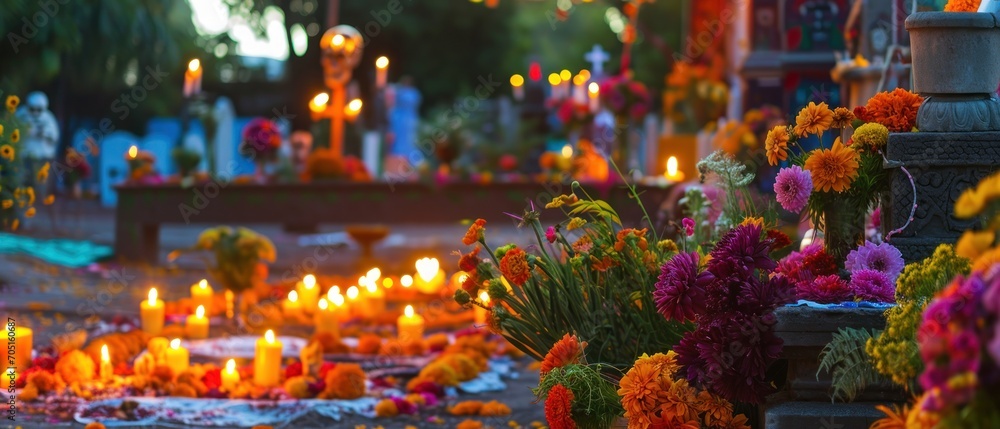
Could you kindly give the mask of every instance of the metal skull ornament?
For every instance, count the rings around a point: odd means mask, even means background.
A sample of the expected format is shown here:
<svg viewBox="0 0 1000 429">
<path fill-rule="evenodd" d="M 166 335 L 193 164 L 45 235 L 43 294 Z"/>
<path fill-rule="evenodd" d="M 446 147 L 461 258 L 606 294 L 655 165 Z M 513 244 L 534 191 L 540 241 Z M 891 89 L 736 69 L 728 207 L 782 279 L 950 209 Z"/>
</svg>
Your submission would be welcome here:
<svg viewBox="0 0 1000 429">
<path fill-rule="evenodd" d="M 360 61 L 362 54 L 364 42 L 361 34 L 354 28 L 348 25 L 339 25 L 327 30 L 321 38 L 320 45 L 322 52 L 321 62 L 324 72 L 325 83 L 328 87 L 341 86 L 349 82 L 352 75 L 352 71 Z"/>
</svg>

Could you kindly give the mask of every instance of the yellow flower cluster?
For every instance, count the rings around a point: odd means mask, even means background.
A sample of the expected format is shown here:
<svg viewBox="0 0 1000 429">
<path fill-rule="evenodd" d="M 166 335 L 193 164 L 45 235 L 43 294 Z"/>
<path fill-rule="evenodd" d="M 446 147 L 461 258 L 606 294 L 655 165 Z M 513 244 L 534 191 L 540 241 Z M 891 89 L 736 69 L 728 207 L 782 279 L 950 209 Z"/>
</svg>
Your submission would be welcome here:
<svg viewBox="0 0 1000 429">
<path fill-rule="evenodd" d="M 957 255 L 953 246 L 942 243 L 935 251 L 932 256 L 922 261 L 907 265 L 897 281 L 896 298 L 897 306 L 885 310 L 886 328 L 880 336 L 869 340 L 866 346 L 866 352 L 871 358 L 877 371 L 889 377 L 898 384 L 907 388 L 923 368 L 916 341 L 916 331 L 922 319 L 923 312 L 932 297 L 946 285 L 954 277 L 959 274 L 967 274 L 971 268 L 968 259 Z"/>
<path fill-rule="evenodd" d="M 959 255 L 968 258 L 973 261 L 972 271 L 980 271 L 986 269 L 995 262 L 1000 261 L 1000 247 L 996 247 L 997 241 L 996 233 L 1000 228 L 1000 183 L 1000 173 L 996 173 L 984 179 L 977 186 L 966 189 L 956 201 L 954 214 L 957 218 L 964 219 L 980 218 L 986 221 L 986 230 L 969 230 L 963 233 L 956 246 L 956 250 Z"/>
<path fill-rule="evenodd" d="M 852 138 L 852 147 L 870 148 L 879 149 L 884 148 L 887 144 L 889 133 L 888 128 L 878 123 L 872 122 L 860 126 L 855 131 Z"/>
</svg>

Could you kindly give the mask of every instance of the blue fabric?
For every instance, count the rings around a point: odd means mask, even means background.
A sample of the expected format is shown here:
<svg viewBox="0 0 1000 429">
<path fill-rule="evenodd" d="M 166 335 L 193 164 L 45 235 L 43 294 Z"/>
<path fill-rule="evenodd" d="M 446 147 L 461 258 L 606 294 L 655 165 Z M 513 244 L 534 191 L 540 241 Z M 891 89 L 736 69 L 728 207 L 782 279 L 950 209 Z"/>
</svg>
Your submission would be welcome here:
<svg viewBox="0 0 1000 429">
<path fill-rule="evenodd" d="M 895 306 L 897 304 L 891 303 L 881 303 L 864 301 L 858 302 L 849 301 L 838 304 L 822 304 L 807 300 L 798 300 L 796 303 L 788 304 L 788 306 L 805 306 L 815 308 L 876 308 L 883 309 Z"/>
<path fill-rule="evenodd" d="M 389 153 L 393 155 L 409 157 L 416 152 L 417 135 L 419 120 L 419 108 L 421 101 L 421 94 L 415 87 L 401 86 L 396 89 L 396 98 L 394 107 L 390 110 L 390 128 L 395 137 Z"/>
<path fill-rule="evenodd" d="M 0 254 L 22 254 L 35 257 L 50 263 L 72 268 L 78 268 L 87 266 L 103 258 L 110 256 L 113 252 L 111 247 L 96 244 L 91 242 L 63 239 L 53 239 L 45 240 L 4 233 L 0 233 Z"/>
</svg>

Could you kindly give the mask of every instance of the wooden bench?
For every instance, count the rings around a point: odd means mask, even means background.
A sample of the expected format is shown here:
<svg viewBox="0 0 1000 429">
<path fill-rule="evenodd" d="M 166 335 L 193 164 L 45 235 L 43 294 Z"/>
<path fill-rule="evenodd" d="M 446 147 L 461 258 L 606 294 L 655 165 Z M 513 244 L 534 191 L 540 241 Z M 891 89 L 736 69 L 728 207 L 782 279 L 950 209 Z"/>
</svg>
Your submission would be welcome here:
<svg viewBox="0 0 1000 429">
<path fill-rule="evenodd" d="M 186 188 L 175 185 L 124 185 L 117 187 L 118 201 L 116 212 L 115 250 L 118 260 L 158 263 L 160 224 L 226 224 L 271 223 L 300 227 L 314 227 L 320 224 L 442 224 L 483 218 L 490 222 L 511 222 L 504 212 L 521 215 L 531 200 L 541 212 L 543 220 L 558 221 L 565 218 L 557 210 L 541 210 L 553 197 L 571 191 L 568 184 L 511 183 L 482 185 L 466 183 L 436 186 L 420 183 L 327 183 L 258 185 L 209 182 Z M 644 214 L 624 186 L 602 187 L 584 186 L 592 197 L 605 200 L 612 205 L 626 224 L 638 225 Z M 637 190 L 646 209 L 656 222 L 656 210 L 666 201 L 670 193 L 670 187 L 639 186 Z"/>
</svg>

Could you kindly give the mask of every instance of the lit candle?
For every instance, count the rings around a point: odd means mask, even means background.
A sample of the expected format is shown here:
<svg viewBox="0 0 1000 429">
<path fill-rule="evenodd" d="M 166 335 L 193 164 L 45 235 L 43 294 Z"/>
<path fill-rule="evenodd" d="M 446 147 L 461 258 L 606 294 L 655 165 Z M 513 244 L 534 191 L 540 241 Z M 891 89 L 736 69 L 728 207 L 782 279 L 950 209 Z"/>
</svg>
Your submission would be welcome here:
<svg viewBox="0 0 1000 429">
<path fill-rule="evenodd" d="M 231 391 L 236 388 L 240 382 L 240 375 L 236 368 L 236 364 L 234 359 L 229 359 L 226 364 L 224 371 L 221 372 L 221 390 L 226 392 Z"/>
<path fill-rule="evenodd" d="M 572 81 L 573 74 L 568 70 L 564 69 L 559 73 L 560 79 L 560 90 L 561 98 L 568 98 L 570 95 L 570 88 Z"/>
<path fill-rule="evenodd" d="M 205 315 L 205 307 L 200 305 L 199 304 L 194 315 L 189 315 L 186 320 L 186 334 L 189 339 L 204 339 L 209 337 L 209 319 Z"/>
<path fill-rule="evenodd" d="M 170 346 L 166 351 L 166 365 L 172 369 L 175 377 L 188 369 L 190 364 L 190 358 L 188 350 L 182 347 L 181 348 L 180 339 L 174 339 L 170 341 Z"/>
<path fill-rule="evenodd" d="M 185 98 L 191 97 L 200 93 L 201 92 L 202 72 L 199 59 L 194 59 L 189 62 L 189 64 L 184 76 L 184 81 L 183 94 Z"/>
<path fill-rule="evenodd" d="M 374 318 L 379 316 L 377 315 L 384 313 L 386 309 L 385 296 L 385 292 L 381 289 L 377 287 L 376 283 L 369 281 L 366 285 L 366 300 L 365 307 L 369 318 Z"/>
<path fill-rule="evenodd" d="M 136 145 L 131 145 L 127 152 L 127 156 L 129 160 L 133 160 L 137 157 L 138 153 L 138 149 Z"/>
<path fill-rule="evenodd" d="M 415 283 L 418 290 L 424 293 L 431 294 L 435 293 L 444 285 L 445 279 L 445 274 L 440 268 L 439 261 L 435 258 L 428 258 L 424 257 L 416 262 L 417 278 Z"/>
<path fill-rule="evenodd" d="M 331 306 L 326 298 L 321 298 L 318 303 L 318 310 L 314 315 L 314 321 L 317 333 L 329 333 L 339 337 L 339 323 L 336 310 Z"/>
<path fill-rule="evenodd" d="M 572 167 L 572 160 L 574 152 L 573 147 L 569 144 L 565 144 L 561 150 L 561 157 L 558 161 L 558 166 L 560 170 L 567 171 Z"/>
<path fill-rule="evenodd" d="M 362 100 L 357 98 L 352 100 L 344 107 L 344 111 L 345 119 L 352 121 L 358 116 L 362 108 L 363 104 Z"/>
<path fill-rule="evenodd" d="M 363 307 L 365 298 L 360 295 L 360 289 L 356 286 L 352 285 L 347 289 L 346 293 L 347 309 L 351 315 L 364 318 L 365 314 Z"/>
<path fill-rule="evenodd" d="M 581 74 L 576 75 L 572 80 L 573 84 L 572 95 L 573 99 L 576 104 L 583 105 L 587 103 L 587 89 L 586 85 L 587 81 L 587 77 Z"/>
<path fill-rule="evenodd" d="M 340 290 L 339 286 L 335 285 L 329 289 L 327 293 L 327 297 L 328 301 L 332 301 L 334 296 L 339 295 L 340 295 Z"/>
<path fill-rule="evenodd" d="M 199 306 L 203 306 L 207 314 L 211 314 L 213 306 L 214 291 L 205 279 L 203 279 L 196 284 L 191 286 L 191 291 L 192 307 L 196 308 Z"/>
<path fill-rule="evenodd" d="M 680 182 L 684 180 L 684 176 L 683 172 L 679 171 L 678 166 L 678 159 L 674 156 L 670 156 L 667 161 L 666 166 L 665 176 L 667 180 L 674 182 Z"/>
<path fill-rule="evenodd" d="M 551 97 L 557 99 L 562 98 L 560 93 L 561 83 L 561 79 L 558 73 L 551 73 L 548 77 L 548 81 L 551 87 Z"/>
<path fill-rule="evenodd" d="M 331 305 L 331 310 L 335 313 L 337 322 L 343 322 L 348 320 L 350 315 L 349 314 L 348 309 L 345 308 L 345 300 L 344 296 L 340 294 L 337 294 L 330 297 L 329 302 Z"/>
<path fill-rule="evenodd" d="M 382 89 L 385 87 L 387 79 L 387 69 L 389 64 L 389 60 L 386 56 L 382 56 L 377 59 L 375 63 L 376 67 L 376 89 Z"/>
<path fill-rule="evenodd" d="M 310 100 L 309 107 L 310 111 L 318 114 L 324 112 L 327 108 L 327 104 L 330 100 L 330 96 L 327 92 L 319 93 Z"/>
<path fill-rule="evenodd" d="M 407 305 L 404 310 L 404 314 L 399 317 L 397 325 L 398 333 L 398 337 L 401 342 L 405 342 L 422 339 L 424 331 L 424 318 L 414 312 L 412 305 Z"/>
<path fill-rule="evenodd" d="M 302 309 L 302 305 L 298 299 L 298 295 L 297 291 L 289 291 L 287 298 L 283 303 L 283 309 L 285 317 L 297 316 L 301 314 Z"/>
<path fill-rule="evenodd" d="M 381 277 L 381 270 L 376 267 L 371 269 L 367 272 L 365 277 L 368 282 L 373 283 L 377 282 Z"/>
<path fill-rule="evenodd" d="M 15 336 L 13 340 L 14 350 L 14 364 L 15 372 L 22 375 L 28 368 L 32 360 L 33 338 L 33 331 L 29 328 L 21 326 L 16 326 L 13 333 Z M 11 339 L 8 336 L 8 341 Z"/>
<path fill-rule="evenodd" d="M 296 285 L 297 294 L 302 307 L 311 313 L 317 307 L 319 296 L 319 287 L 316 286 L 316 280 L 314 275 L 311 274 L 304 276 L 303 280 Z"/>
<path fill-rule="evenodd" d="M 170 341 L 163 337 L 154 337 L 149 340 L 147 344 L 147 351 L 153 356 L 154 360 L 158 364 L 164 364 L 166 359 L 166 351 L 170 345 Z"/>
<path fill-rule="evenodd" d="M 276 340 L 273 330 L 267 330 L 263 338 L 257 340 L 255 349 L 254 370 L 254 383 L 259 386 L 264 387 L 271 387 L 279 385 L 282 354 L 282 343 Z"/>
<path fill-rule="evenodd" d="M 164 301 L 157 298 L 157 292 L 156 288 L 151 288 L 149 292 L 147 301 L 143 301 L 140 306 L 141 326 L 143 331 L 151 335 L 159 335 L 163 330 L 165 315 L 165 306 Z"/>
<path fill-rule="evenodd" d="M 400 283 L 402 287 L 407 288 L 411 287 L 413 283 L 413 278 L 412 276 L 407 274 L 408 275 L 403 275 L 400 279 Z"/>
<path fill-rule="evenodd" d="M 110 358 L 108 347 L 105 343 L 101 348 L 101 359 L 99 370 L 99 376 L 100 380 L 105 381 L 109 381 L 113 375 L 113 368 L 111 363 Z"/>
<path fill-rule="evenodd" d="M 478 326 L 484 326 L 486 323 L 486 321 L 488 310 L 482 307 L 478 306 L 474 306 L 474 323 Z M 479 299 L 480 303 L 484 306 L 488 306 L 490 299 L 488 294 L 486 291 L 482 291 L 479 295 Z"/>
<path fill-rule="evenodd" d="M 513 74 L 510 79 L 510 83 L 512 87 L 513 92 L 513 96 L 516 101 L 522 101 L 524 98 L 524 83 L 525 81 L 523 76 L 519 74 Z"/>
<path fill-rule="evenodd" d="M 599 98 L 600 90 L 599 85 L 595 82 L 591 82 L 588 86 L 588 91 L 589 103 L 591 112 L 597 112 L 599 109 Z"/>
</svg>

